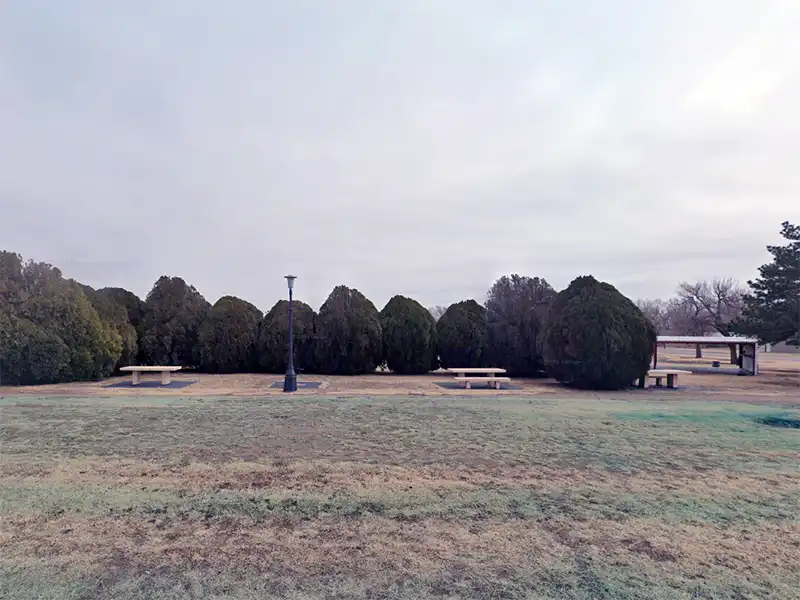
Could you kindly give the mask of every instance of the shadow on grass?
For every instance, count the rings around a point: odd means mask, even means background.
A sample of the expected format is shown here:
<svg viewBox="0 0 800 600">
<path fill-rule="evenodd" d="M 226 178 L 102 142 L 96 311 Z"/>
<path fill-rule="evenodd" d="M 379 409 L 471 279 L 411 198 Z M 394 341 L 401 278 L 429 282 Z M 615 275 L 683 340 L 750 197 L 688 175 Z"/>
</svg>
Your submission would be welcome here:
<svg viewBox="0 0 800 600">
<path fill-rule="evenodd" d="M 785 416 L 773 415 L 762 417 L 756 419 L 756 422 L 765 425 L 775 427 L 789 428 L 800 429 L 800 418 L 794 418 Z"/>
</svg>

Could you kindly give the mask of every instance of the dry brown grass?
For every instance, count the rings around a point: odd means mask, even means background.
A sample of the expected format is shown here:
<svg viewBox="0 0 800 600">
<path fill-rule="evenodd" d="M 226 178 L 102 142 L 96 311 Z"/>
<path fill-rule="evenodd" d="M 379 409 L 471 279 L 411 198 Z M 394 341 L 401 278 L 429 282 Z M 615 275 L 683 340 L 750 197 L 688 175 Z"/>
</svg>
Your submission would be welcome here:
<svg viewBox="0 0 800 600">
<path fill-rule="evenodd" d="M 10 457 L 0 462 L 0 477 L 7 485 L 23 487 L 34 486 L 57 487 L 74 486 L 89 487 L 108 486 L 118 490 L 139 490 L 146 489 L 195 491 L 210 490 L 251 490 L 266 493 L 306 494 L 325 493 L 365 494 L 391 491 L 422 490 L 441 494 L 453 492 L 516 487 L 546 492 L 591 489 L 598 493 L 636 493 L 663 494 L 677 491 L 695 499 L 710 499 L 725 495 L 737 494 L 757 501 L 790 489 L 794 479 L 785 471 L 742 473 L 713 469 L 682 473 L 679 482 L 661 472 L 610 473 L 600 476 L 596 472 L 566 467 L 558 468 L 521 466 L 513 467 L 500 466 L 488 469 L 453 468 L 439 465 L 413 468 L 396 465 L 369 465 L 343 462 L 307 461 L 291 464 L 276 464 L 248 462 L 234 462 L 219 464 L 195 463 L 165 467 L 162 463 L 131 460 L 66 459 L 45 463 Z M 795 457 L 795 452 L 763 453 L 765 459 Z"/>
<path fill-rule="evenodd" d="M 617 571 L 630 570 L 657 589 L 667 580 L 711 580 L 715 592 L 750 588 L 755 596 L 770 597 L 766 590 L 775 589 L 791 596 L 792 572 L 798 558 L 798 549 L 784 538 L 800 534 L 797 524 L 788 528 L 768 522 L 758 527 L 736 526 L 720 531 L 702 525 L 666 523 L 659 519 L 637 518 L 622 522 L 603 520 L 576 522 L 565 518 L 523 523 L 505 520 L 404 522 L 378 517 L 345 520 L 320 518 L 296 523 L 273 520 L 252 526 L 233 521 L 213 522 L 132 517 L 84 519 L 72 515 L 51 520 L 15 520 L 11 525 L 14 551 L 5 561 L 6 566 L 25 567 L 45 555 L 52 564 L 97 573 L 112 566 L 128 572 L 166 571 L 176 573 L 188 568 L 210 572 L 237 569 L 292 580 L 324 577 L 335 570 L 355 580 L 375 581 L 390 573 L 392 578 L 427 582 L 443 572 L 461 565 L 476 579 L 483 579 L 486 587 L 497 574 L 523 574 L 545 582 L 550 574 L 582 560 L 593 560 Z M 580 582 L 571 596 L 580 597 Z M 631 591 L 622 586 L 623 597 Z"/>
<path fill-rule="evenodd" d="M 798 431 L 764 426 L 756 418 L 788 409 L 739 402 L 655 401 L 646 396 L 593 399 L 510 394 L 490 397 L 385 397 L 265 396 L 252 398 L 167 396 L 97 397 L 19 397 L 0 401 L 0 598 L 575 598 L 793 598 L 800 587 L 800 477 Z"/>
</svg>

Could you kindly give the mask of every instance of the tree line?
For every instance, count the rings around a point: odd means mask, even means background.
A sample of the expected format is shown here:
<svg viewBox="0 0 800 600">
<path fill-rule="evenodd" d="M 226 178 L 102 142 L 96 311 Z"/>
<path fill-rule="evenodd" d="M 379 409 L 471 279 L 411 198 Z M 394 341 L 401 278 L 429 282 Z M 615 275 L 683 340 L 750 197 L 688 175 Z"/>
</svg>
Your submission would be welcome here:
<svg viewBox="0 0 800 600">
<path fill-rule="evenodd" d="M 772 342 L 790 338 L 797 329 L 797 311 L 792 313 L 791 292 L 800 289 L 800 265 L 791 261 L 800 230 L 785 222 L 783 235 L 794 242 L 787 247 L 768 247 L 775 259 L 750 286 L 751 291 L 741 295 L 729 279 L 680 285 L 677 299 L 663 304 L 640 302 L 638 306 L 610 285 L 588 276 L 576 278 L 566 289 L 557 293 L 544 279 L 517 275 L 503 276 L 492 285 L 483 304 L 471 299 L 428 310 L 411 298 L 396 295 L 380 310 L 358 290 L 338 285 L 317 312 L 303 302 L 294 302 L 295 363 L 301 372 L 348 375 L 371 373 L 381 364 L 397 374 L 421 374 L 443 367 L 496 366 L 506 368 L 513 377 L 550 375 L 573 386 L 603 388 L 624 387 L 647 369 L 656 332 L 691 325 L 687 333 L 700 335 L 711 327 L 721 333 L 746 332 Z M 39 384 L 104 378 L 127 364 L 176 364 L 211 373 L 258 372 L 281 373 L 286 369 L 288 340 L 288 301 L 280 300 L 265 315 L 253 304 L 232 296 L 221 297 L 213 306 L 193 287 L 179 277 L 160 277 L 144 300 L 121 288 L 94 289 L 64 277 L 56 266 L 24 260 L 12 252 L 0 252 L 0 380 L 5 384 Z"/>
<path fill-rule="evenodd" d="M 161 277 L 144 300 L 121 288 L 94 289 L 63 277 L 58 269 L 46 263 L 24 262 L 19 255 L 4 251 L 0 255 L 0 333 L 0 375 L 4 384 L 37 384 L 98 379 L 110 375 L 121 366 L 132 364 L 176 364 L 211 373 L 261 372 L 282 373 L 286 369 L 288 340 L 288 301 L 280 300 L 265 315 L 252 303 L 227 295 L 212 305 L 193 287 L 178 277 Z M 317 312 L 301 301 L 294 301 L 295 364 L 301 372 L 344 375 L 369 374 L 382 364 L 397 374 L 423 374 L 442 367 L 502 366 L 514 376 L 539 376 L 547 374 L 549 365 L 565 361 L 557 345 L 577 343 L 566 339 L 591 325 L 591 321 L 581 321 L 571 300 L 562 307 L 571 316 L 548 335 L 547 322 L 557 320 L 554 311 L 560 296 L 579 287 L 590 305 L 600 301 L 585 290 L 594 286 L 615 296 L 607 308 L 631 314 L 641 328 L 650 327 L 640 310 L 609 285 L 584 276 L 559 295 L 544 279 L 514 275 L 499 278 L 488 292 L 484 305 L 470 299 L 450 305 L 438 319 L 417 301 L 403 296 L 392 297 L 381 311 L 358 290 L 337 285 Z M 646 351 L 638 363 L 650 360 Z"/>
</svg>

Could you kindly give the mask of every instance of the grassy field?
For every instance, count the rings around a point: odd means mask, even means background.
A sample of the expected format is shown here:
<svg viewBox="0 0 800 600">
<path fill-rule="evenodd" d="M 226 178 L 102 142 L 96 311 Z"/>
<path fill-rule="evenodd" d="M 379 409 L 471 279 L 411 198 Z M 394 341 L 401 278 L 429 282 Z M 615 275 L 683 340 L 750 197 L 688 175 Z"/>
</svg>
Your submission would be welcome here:
<svg viewBox="0 0 800 600">
<path fill-rule="evenodd" d="M 716 402 L 483 398 L 65 398 L 0 398 L 0 597 L 5 599 L 142 598 L 294 599 L 539 598 L 763 598 L 800 598 L 800 430 L 761 424 L 761 417 L 800 417 L 798 409 Z"/>
</svg>

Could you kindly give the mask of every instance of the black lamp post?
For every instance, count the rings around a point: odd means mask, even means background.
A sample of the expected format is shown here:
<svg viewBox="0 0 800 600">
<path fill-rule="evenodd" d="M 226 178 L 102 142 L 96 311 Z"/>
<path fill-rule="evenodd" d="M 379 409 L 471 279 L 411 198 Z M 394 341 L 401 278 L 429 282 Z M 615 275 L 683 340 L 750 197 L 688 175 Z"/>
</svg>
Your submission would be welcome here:
<svg viewBox="0 0 800 600">
<path fill-rule="evenodd" d="M 797 313 L 798 320 L 795 344 L 798 347 L 800 347 L 800 241 L 799 239 L 795 247 L 795 255 L 797 264 L 798 272 L 798 285 L 797 292 L 798 314 Z"/>
<path fill-rule="evenodd" d="M 283 392 L 295 392 L 297 389 L 297 379 L 294 367 L 293 358 L 293 299 L 292 297 L 294 281 L 297 277 L 292 275 L 285 276 L 288 284 L 289 296 L 289 352 L 287 368 L 285 376 Z"/>
</svg>

